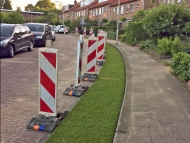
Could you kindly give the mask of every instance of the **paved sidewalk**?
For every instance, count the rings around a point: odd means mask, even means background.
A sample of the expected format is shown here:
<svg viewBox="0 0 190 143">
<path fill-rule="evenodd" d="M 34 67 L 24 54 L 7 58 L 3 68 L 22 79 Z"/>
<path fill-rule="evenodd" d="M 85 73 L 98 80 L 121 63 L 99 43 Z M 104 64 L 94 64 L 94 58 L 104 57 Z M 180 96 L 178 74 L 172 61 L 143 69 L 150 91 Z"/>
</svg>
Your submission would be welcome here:
<svg viewBox="0 0 190 143">
<path fill-rule="evenodd" d="M 149 55 L 140 51 L 138 47 L 133 47 L 119 42 L 118 46 L 115 45 L 115 41 L 107 40 L 107 42 L 117 47 L 121 52 L 125 60 L 127 77 L 126 86 L 126 91 L 123 102 L 122 108 L 115 135 L 114 139 L 114 143 L 190 143 L 190 96 L 184 89 L 180 84 L 176 78 L 168 72 L 165 66 L 155 60 Z"/>
</svg>

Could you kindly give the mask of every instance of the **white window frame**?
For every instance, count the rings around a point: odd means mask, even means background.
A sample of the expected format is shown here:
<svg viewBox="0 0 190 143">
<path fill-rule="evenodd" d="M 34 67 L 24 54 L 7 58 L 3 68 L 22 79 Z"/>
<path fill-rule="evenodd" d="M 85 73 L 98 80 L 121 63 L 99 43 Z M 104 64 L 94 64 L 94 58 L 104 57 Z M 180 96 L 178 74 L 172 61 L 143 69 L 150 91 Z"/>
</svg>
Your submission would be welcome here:
<svg viewBox="0 0 190 143">
<path fill-rule="evenodd" d="M 124 12 L 124 5 L 121 5 L 120 14 L 123 14 Z"/>
<path fill-rule="evenodd" d="M 103 14 L 101 12 L 101 8 L 99 8 L 99 15 Z"/>
<path fill-rule="evenodd" d="M 174 0 L 171 0 L 171 4 L 174 4 Z"/>
<path fill-rule="evenodd" d="M 96 9 L 96 17 L 98 14 L 98 9 Z"/>
<path fill-rule="evenodd" d="M 138 8 L 140 4 L 138 2 L 136 5 L 137 9 Z"/>
<path fill-rule="evenodd" d="M 104 12 L 104 7 L 102 7 L 102 15 Z"/>
<path fill-rule="evenodd" d="M 93 12 L 93 16 L 95 16 L 96 10 L 94 8 Z"/>
<path fill-rule="evenodd" d="M 130 5 L 128 4 L 126 4 L 126 13 L 129 13 Z"/>
<path fill-rule="evenodd" d="M 134 12 L 134 3 L 131 3 L 131 7 L 130 12 Z"/>
<path fill-rule="evenodd" d="M 118 16 L 119 12 L 119 6 L 117 6 L 116 9 L 116 13 Z"/>
</svg>

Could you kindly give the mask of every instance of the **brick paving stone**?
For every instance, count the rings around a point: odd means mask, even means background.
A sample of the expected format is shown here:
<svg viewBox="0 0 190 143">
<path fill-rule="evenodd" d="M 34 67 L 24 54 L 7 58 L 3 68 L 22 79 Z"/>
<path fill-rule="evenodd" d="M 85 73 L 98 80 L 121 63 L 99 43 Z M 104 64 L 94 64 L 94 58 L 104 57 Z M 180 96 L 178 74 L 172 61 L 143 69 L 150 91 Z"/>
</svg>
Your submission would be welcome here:
<svg viewBox="0 0 190 143">
<path fill-rule="evenodd" d="M 12 58 L 1 58 L 1 143 L 37 143 L 46 133 L 37 131 L 29 130 L 26 127 L 29 122 L 33 116 L 38 115 L 38 49 L 42 47 L 35 47 L 32 52 L 24 51 L 17 54 Z M 77 42 L 79 38 L 72 35 L 57 34 L 57 39 L 53 42 L 52 47 L 59 50 L 58 75 L 58 104 L 57 111 L 70 111 L 80 98 L 63 95 L 63 91 L 72 84 L 76 83 L 75 82 L 76 61 L 77 49 Z M 86 64 L 87 48 L 87 41 L 88 40 L 84 39 L 85 43 L 83 57 L 83 62 L 82 73 L 86 72 Z M 82 85 L 92 85 L 92 83 L 86 82 L 82 82 Z M 97 68 L 97 72 L 101 69 Z"/>
</svg>

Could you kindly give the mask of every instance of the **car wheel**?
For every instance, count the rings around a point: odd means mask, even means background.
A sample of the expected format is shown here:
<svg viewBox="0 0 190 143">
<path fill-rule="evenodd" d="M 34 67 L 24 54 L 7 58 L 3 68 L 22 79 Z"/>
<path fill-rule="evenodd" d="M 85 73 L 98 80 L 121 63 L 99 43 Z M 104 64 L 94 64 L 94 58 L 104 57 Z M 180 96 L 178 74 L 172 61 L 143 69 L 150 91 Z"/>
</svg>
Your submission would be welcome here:
<svg viewBox="0 0 190 143">
<path fill-rule="evenodd" d="M 34 49 L 34 45 L 32 41 L 31 40 L 29 46 L 28 51 L 32 51 Z"/>
<path fill-rule="evenodd" d="M 8 57 L 11 58 L 14 56 L 14 50 L 13 45 L 10 45 L 9 48 L 8 53 Z"/>
</svg>

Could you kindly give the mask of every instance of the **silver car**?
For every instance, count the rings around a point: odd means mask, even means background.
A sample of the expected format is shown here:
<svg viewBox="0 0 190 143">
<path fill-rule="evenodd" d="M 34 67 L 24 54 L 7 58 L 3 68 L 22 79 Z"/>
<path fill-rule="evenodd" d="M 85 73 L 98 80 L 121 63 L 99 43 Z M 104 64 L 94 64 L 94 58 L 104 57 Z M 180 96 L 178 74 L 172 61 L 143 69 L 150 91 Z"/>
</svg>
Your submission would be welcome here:
<svg viewBox="0 0 190 143">
<path fill-rule="evenodd" d="M 57 26 L 52 25 L 48 25 L 51 27 L 52 37 L 52 41 L 55 41 L 56 37 L 55 33 L 56 27 Z"/>
</svg>

